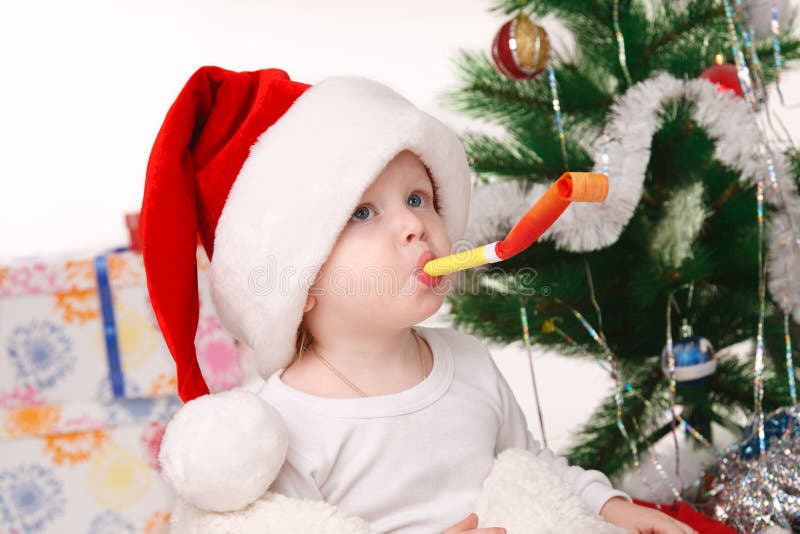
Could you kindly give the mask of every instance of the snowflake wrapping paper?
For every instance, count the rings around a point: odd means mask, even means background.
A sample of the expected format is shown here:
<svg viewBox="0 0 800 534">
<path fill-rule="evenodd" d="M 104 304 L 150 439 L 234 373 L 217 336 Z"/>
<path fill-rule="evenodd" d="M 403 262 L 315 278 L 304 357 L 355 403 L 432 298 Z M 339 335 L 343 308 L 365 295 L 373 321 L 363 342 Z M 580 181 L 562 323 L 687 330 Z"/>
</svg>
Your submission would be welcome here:
<svg viewBox="0 0 800 534">
<path fill-rule="evenodd" d="M 135 424 L 39 437 L 30 436 L 0 441 L 0 534 L 167 534 L 169 513 L 174 503 L 174 496 L 159 474 L 157 457 L 167 420 L 154 420 Z M 155 399 L 142 399 L 151 402 Z"/>
<path fill-rule="evenodd" d="M 103 534 L 166 533 L 169 514 L 174 502 L 173 494 L 160 476 L 157 457 L 167 424 L 183 403 L 175 394 L 146 398 L 121 398 L 108 401 L 84 400 L 49 405 L 33 395 L 19 395 L 0 410 L 0 534 L 67 534 L 74 533 Z"/>
<path fill-rule="evenodd" d="M 0 267 L 0 408 L 18 404 L 19 397 L 35 397 L 33 404 L 58 404 L 75 400 L 92 399 L 107 401 L 113 398 L 136 398 L 176 394 L 175 366 L 159 330 L 149 299 L 141 255 L 128 249 L 90 257 L 59 260 L 30 260 Z M 235 342 L 218 323 L 210 300 L 207 280 L 208 262 L 202 248 L 198 248 L 198 286 L 200 302 L 200 314 L 196 341 L 199 362 L 212 392 L 229 389 L 242 381 Z"/>
</svg>

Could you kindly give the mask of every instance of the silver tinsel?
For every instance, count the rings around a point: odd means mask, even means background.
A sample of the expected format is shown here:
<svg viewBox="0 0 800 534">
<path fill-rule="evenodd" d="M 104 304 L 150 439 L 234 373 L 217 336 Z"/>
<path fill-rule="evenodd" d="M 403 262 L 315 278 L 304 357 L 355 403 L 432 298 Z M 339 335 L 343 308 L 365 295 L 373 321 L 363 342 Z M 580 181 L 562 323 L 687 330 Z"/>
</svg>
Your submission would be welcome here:
<svg viewBox="0 0 800 534">
<path fill-rule="evenodd" d="M 740 441 L 730 446 L 722 453 L 718 463 L 706 470 L 698 494 L 698 507 L 700 511 L 743 532 L 752 533 L 761 532 L 770 527 L 777 526 L 800 533 L 800 468 L 797 463 L 800 452 L 800 425 L 798 421 L 800 410 L 796 407 L 783 407 L 764 417 L 765 449 L 762 457 L 755 423 Z"/>
</svg>

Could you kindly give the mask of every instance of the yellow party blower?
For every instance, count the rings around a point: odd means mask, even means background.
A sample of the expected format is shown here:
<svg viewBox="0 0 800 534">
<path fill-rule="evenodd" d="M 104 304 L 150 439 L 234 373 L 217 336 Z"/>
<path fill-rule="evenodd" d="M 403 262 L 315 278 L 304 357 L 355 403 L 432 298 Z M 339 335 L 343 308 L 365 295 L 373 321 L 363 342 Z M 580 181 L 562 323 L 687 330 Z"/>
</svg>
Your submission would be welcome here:
<svg viewBox="0 0 800 534">
<path fill-rule="evenodd" d="M 422 269 L 431 276 L 441 276 L 488 263 L 494 263 L 510 258 L 531 246 L 558 218 L 572 202 L 603 202 L 606 198 L 609 186 L 607 177 L 603 174 L 583 172 L 565 172 L 522 217 L 503 240 L 481 246 L 465 251 L 428 261 Z"/>
</svg>

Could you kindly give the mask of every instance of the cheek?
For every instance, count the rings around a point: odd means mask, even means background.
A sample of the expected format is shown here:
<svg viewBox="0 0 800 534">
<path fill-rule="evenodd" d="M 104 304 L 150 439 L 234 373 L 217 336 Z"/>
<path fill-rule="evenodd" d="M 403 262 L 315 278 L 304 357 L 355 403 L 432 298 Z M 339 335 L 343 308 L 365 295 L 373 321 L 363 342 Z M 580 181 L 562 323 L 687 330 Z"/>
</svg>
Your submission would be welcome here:
<svg viewBox="0 0 800 534">
<path fill-rule="evenodd" d="M 449 254 L 452 249 L 452 244 L 448 236 L 444 233 L 442 238 L 443 250 L 447 251 Z"/>
<path fill-rule="evenodd" d="M 449 238 L 443 221 L 440 216 L 436 218 L 436 220 L 432 221 L 429 227 L 431 240 L 435 247 L 442 255 L 446 255 L 450 254 L 452 244 Z"/>
<path fill-rule="evenodd" d="M 366 300 L 373 299 L 376 295 L 385 294 L 392 286 L 397 284 L 397 276 L 394 269 L 371 261 L 369 255 L 365 255 L 363 251 L 353 251 L 352 256 L 342 263 L 328 263 L 315 287 L 319 297 L 334 305 L 337 309 L 344 310 L 357 309 Z"/>
<path fill-rule="evenodd" d="M 350 233 L 346 228 L 340 235 L 323 264 L 321 268 L 321 278 L 326 279 L 330 278 L 331 274 L 341 271 L 346 266 L 351 264 L 353 255 L 358 251 L 357 241 L 351 237 Z M 317 284 L 322 286 L 327 284 L 323 279 Z"/>
</svg>

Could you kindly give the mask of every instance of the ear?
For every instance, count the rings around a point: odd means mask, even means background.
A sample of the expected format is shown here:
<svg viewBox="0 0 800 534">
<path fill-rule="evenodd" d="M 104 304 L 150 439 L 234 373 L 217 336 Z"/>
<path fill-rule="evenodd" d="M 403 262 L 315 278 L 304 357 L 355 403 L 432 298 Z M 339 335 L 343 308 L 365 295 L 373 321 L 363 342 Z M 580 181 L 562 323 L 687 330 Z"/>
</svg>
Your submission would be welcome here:
<svg viewBox="0 0 800 534">
<path fill-rule="evenodd" d="M 303 309 L 303 313 L 310 311 L 315 305 L 316 301 L 315 297 L 311 295 L 308 295 L 306 302 Z"/>
</svg>

